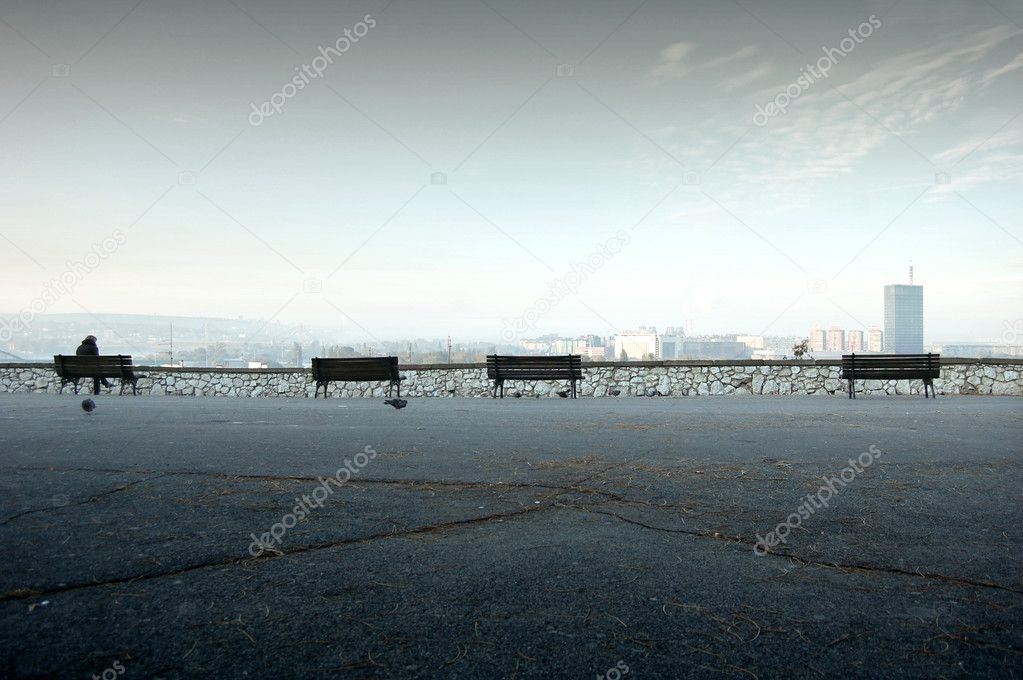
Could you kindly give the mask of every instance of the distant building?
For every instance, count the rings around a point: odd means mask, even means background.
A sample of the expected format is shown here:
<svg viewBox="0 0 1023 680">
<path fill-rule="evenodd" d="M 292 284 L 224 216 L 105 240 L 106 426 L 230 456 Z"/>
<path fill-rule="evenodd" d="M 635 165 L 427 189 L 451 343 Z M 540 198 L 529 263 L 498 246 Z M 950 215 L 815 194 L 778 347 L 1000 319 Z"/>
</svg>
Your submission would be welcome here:
<svg viewBox="0 0 1023 680">
<path fill-rule="evenodd" d="M 736 341 L 744 343 L 750 350 L 761 350 L 765 349 L 765 338 L 761 335 L 736 335 Z"/>
<path fill-rule="evenodd" d="M 864 350 L 864 334 L 862 330 L 850 330 L 847 336 L 847 349 L 849 353 L 862 353 Z"/>
<path fill-rule="evenodd" d="M 680 358 L 680 353 L 682 344 L 685 340 L 685 333 L 683 327 L 668 327 L 665 332 L 660 337 L 660 358 L 665 359 L 675 359 Z"/>
<path fill-rule="evenodd" d="M 803 337 L 771 336 L 763 336 L 763 348 L 752 348 L 750 358 L 754 359 L 769 360 L 775 359 L 788 358 L 792 356 L 794 346 L 802 342 Z M 737 341 L 741 341 L 743 336 L 737 336 Z"/>
<path fill-rule="evenodd" d="M 546 339 L 541 338 L 537 339 L 523 339 L 519 341 L 520 347 L 528 352 L 538 354 L 549 354 L 551 347 L 551 343 Z"/>
<path fill-rule="evenodd" d="M 923 286 L 894 284 L 884 286 L 884 351 L 890 353 L 923 353 Z"/>
<path fill-rule="evenodd" d="M 558 338 L 552 345 L 552 354 L 556 355 L 579 354 L 581 349 L 587 346 L 584 340 L 562 338 Z"/>
<path fill-rule="evenodd" d="M 827 351 L 832 352 L 840 352 L 844 351 L 845 341 L 845 331 L 837 326 L 833 326 L 827 333 Z"/>
<path fill-rule="evenodd" d="M 737 360 L 750 358 L 752 353 L 748 346 L 744 343 L 731 340 L 719 340 L 687 339 L 683 342 L 677 358 L 694 360 L 707 359 L 716 359 Z"/>
<path fill-rule="evenodd" d="M 604 361 L 610 359 L 606 355 L 608 347 L 598 346 L 597 347 L 591 346 L 587 346 L 579 349 L 576 353 L 593 361 Z"/>
<path fill-rule="evenodd" d="M 868 328 L 867 337 L 867 341 L 866 352 L 879 353 L 884 352 L 884 334 L 882 330 L 875 326 Z"/>
<path fill-rule="evenodd" d="M 955 344 L 946 344 L 934 349 L 946 356 L 953 357 L 980 358 L 1018 358 L 1023 357 L 1023 346 L 1002 344 L 996 345 L 988 344 L 960 343 Z"/>
<path fill-rule="evenodd" d="M 650 356 L 659 359 L 661 355 L 659 343 L 660 339 L 655 328 L 640 327 L 638 330 L 624 331 L 614 337 L 614 357 L 616 361 L 624 354 L 628 360 L 642 360 Z"/>
<path fill-rule="evenodd" d="M 823 352 L 826 348 L 826 332 L 818 327 L 814 327 L 811 331 L 809 337 L 809 349 L 814 352 Z"/>
</svg>

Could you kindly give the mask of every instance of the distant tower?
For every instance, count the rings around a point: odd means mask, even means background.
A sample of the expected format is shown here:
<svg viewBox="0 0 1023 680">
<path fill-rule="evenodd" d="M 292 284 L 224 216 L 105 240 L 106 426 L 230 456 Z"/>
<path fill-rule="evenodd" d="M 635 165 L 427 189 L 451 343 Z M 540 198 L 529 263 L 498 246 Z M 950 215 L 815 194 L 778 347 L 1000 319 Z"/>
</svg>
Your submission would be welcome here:
<svg viewBox="0 0 1023 680">
<path fill-rule="evenodd" d="M 884 287 L 884 351 L 890 353 L 923 353 L 923 287 L 913 284 L 913 266 L 910 265 L 910 285 L 892 284 Z"/>
</svg>

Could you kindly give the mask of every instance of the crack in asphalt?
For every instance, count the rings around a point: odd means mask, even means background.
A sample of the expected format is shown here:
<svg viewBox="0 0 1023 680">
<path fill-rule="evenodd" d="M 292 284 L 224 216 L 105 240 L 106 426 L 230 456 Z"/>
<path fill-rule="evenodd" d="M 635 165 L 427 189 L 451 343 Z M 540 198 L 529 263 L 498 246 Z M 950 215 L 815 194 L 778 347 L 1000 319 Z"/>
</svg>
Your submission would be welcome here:
<svg viewBox="0 0 1023 680">
<path fill-rule="evenodd" d="M 280 550 L 277 554 L 214 560 L 168 571 L 93 582 L 73 584 L 52 589 L 17 589 L 0 594 L 0 601 L 53 594 L 97 586 L 121 584 L 176 575 L 210 567 L 258 563 L 307 552 L 369 542 L 386 538 L 401 537 L 502 520 L 556 507 L 604 515 L 649 530 L 728 542 L 754 547 L 757 542 L 745 536 L 724 534 L 718 531 L 659 527 L 626 517 L 612 511 L 598 509 L 599 505 L 613 504 L 661 509 L 678 509 L 688 513 L 693 509 L 679 504 L 656 504 L 626 497 L 614 492 L 580 486 L 599 474 L 626 464 L 621 463 L 564 484 L 547 484 L 536 482 L 476 482 L 441 480 L 419 480 L 374 478 L 353 480 L 348 484 L 379 484 L 421 489 L 431 487 L 490 490 L 499 489 L 545 489 L 557 492 L 553 503 L 479 517 L 437 524 L 427 524 L 399 531 L 381 532 L 367 536 L 293 546 Z M 319 476 L 236 474 L 190 471 L 172 471 L 36 467 L 17 467 L 11 469 L 20 471 L 101 472 L 128 474 L 152 474 L 152 476 L 130 482 L 70 505 L 27 510 L 0 521 L 0 526 L 25 515 L 87 504 L 146 482 L 169 476 L 203 476 L 229 480 L 236 479 L 275 481 L 319 481 Z M 768 550 L 767 555 L 797 563 L 848 572 L 880 573 L 920 578 L 965 586 L 995 589 L 1022 595 L 1022 590 L 989 581 L 873 564 L 830 562 L 806 558 L 792 552 L 776 552 Z M 602 502 L 589 506 L 560 502 L 559 497 L 571 494 L 604 497 Z"/>
<path fill-rule="evenodd" d="M 139 484 L 163 477 L 165 474 L 157 474 L 153 476 L 136 480 L 123 484 L 80 501 L 74 502 L 70 502 L 65 505 L 53 505 L 45 507 L 25 510 L 10 516 L 0 521 L 0 526 L 3 526 L 14 520 L 27 515 L 45 512 L 58 511 L 67 508 L 79 506 L 95 502 L 106 497 L 126 490 Z"/>
<path fill-rule="evenodd" d="M 38 471 L 61 472 L 80 472 L 130 474 L 155 474 L 161 477 L 184 476 L 210 477 L 229 480 L 294 481 L 319 482 L 324 475 L 275 475 L 174 470 L 161 471 L 155 470 L 130 470 L 107 468 L 64 468 L 42 467 L 15 467 L 13 468 L 0 468 L 0 471 Z M 488 489 L 501 487 L 516 488 L 538 488 L 565 489 L 565 485 L 556 485 L 537 482 L 478 482 L 455 480 L 426 480 L 395 478 L 357 478 L 353 476 L 347 483 L 351 485 L 366 484 L 376 484 L 410 486 L 444 486 Z"/>
<path fill-rule="evenodd" d="M 38 589 L 23 588 L 0 592 L 0 602 L 60 594 L 72 591 L 107 586 L 122 585 L 175 576 L 203 569 L 225 566 L 258 564 L 273 561 L 294 555 L 340 547 L 367 543 L 382 540 L 446 531 L 472 525 L 497 522 L 560 507 L 554 504 L 525 507 L 518 510 L 435 524 L 422 525 L 405 530 L 373 533 L 369 535 L 311 544 L 295 545 L 268 555 L 237 557 L 208 561 L 162 572 L 134 575 L 99 581 L 73 583 L 58 587 Z"/>
<path fill-rule="evenodd" d="M 964 586 L 990 588 L 1023 595 L 1023 590 L 1017 589 L 990 581 L 965 578 L 930 572 L 913 571 L 880 565 L 857 563 L 828 562 L 806 558 L 791 552 L 775 552 L 768 550 L 765 555 L 787 560 L 803 565 L 810 565 L 842 571 L 856 571 L 868 573 L 882 573 L 936 580 Z M 651 530 L 667 533 L 690 535 L 699 538 L 705 538 L 746 545 L 753 547 L 758 543 L 740 535 L 730 535 L 719 532 L 667 528 L 654 526 L 628 518 L 613 512 L 568 505 L 562 505 L 578 511 L 606 515 L 627 523 Z"/>
</svg>

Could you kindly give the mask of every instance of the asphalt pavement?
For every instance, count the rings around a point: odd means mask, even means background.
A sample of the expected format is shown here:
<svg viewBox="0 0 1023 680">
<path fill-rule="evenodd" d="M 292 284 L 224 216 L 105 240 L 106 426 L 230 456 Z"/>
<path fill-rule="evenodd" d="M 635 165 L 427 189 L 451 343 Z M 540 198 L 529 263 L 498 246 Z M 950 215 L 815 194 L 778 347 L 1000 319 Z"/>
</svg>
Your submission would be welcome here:
<svg viewBox="0 0 1023 680">
<path fill-rule="evenodd" d="M 400 411 L 375 400 L 180 398 L 100 395 L 91 414 L 72 396 L 4 394 L 0 396 L 0 669 L 2 677 L 163 678 L 191 677 L 516 678 L 1023 677 L 1023 399 L 995 397 L 723 397 L 563 399 L 413 399 Z"/>
</svg>

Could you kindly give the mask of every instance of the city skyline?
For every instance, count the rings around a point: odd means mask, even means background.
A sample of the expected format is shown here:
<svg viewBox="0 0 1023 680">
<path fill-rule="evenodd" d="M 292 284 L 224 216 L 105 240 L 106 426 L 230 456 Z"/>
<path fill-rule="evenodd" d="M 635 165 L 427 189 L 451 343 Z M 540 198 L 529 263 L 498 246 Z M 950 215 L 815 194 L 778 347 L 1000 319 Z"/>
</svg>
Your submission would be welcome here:
<svg viewBox="0 0 1023 680">
<path fill-rule="evenodd" d="M 734 339 L 774 337 L 807 339 L 809 350 L 820 353 L 863 352 L 923 352 L 924 338 L 922 285 L 888 284 L 883 289 L 882 322 L 856 327 L 815 323 L 806 335 L 766 334 L 751 334 L 747 331 L 702 329 L 697 331 L 690 320 L 667 326 L 659 334 L 656 326 L 639 325 L 637 330 L 619 329 L 614 333 L 602 336 L 589 330 L 578 334 L 554 332 L 540 335 L 503 337 L 499 340 L 488 337 L 462 337 L 463 342 L 517 344 L 528 349 L 533 342 L 549 336 L 565 340 L 602 337 L 613 342 L 615 356 L 622 354 L 672 358 L 685 339 L 730 336 Z M 361 328 L 352 333 L 313 324 L 282 324 L 273 320 L 190 317 L 162 317 L 171 327 L 175 318 L 191 323 L 205 321 L 254 324 L 255 334 L 248 339 L 254 342 L 308 341 L 311 337 L 328 342 L 350 342 L 354 344 L 395 343 L 395 337 L 383 339 Z M 1015 323 L 1006 323 L 999 338 L 933 338 L 927 344 L 974 342 L 1010 347 L 1023 339 Z M 0 317 L 0 348 L 17 349 L 17 339 L 28 340 L 34 335 L 30 332 L 18 333 L 19 321 Z M 89 314 L 85 318 L 103 328 L 108 339 L 125 339 L 99 316 Z M 398 337 L 427 341 L 427 335 L 412 331 Z M 161 317 L 134 315 L 137 323 L 148 324 Z M 720 350 L 725 356 L 735 354 L 734 350 Z M 909 281 L 913 282 L 914 272 L 910 265 Z M 116 315 L 122 322 L 132 315 Z M 662 356 L 661 345 L 666 343 L 667 349 Z M 38 322 L 45 323 L 47 317 L 39 317 Z M 897 313 L 896 300 L 902 300 Z M 627 339 L 634 334 L 639 339 Z"/>
<path fill-rule="evenodd" d="M 539 3 L 306 3 L 300 17 L 270 2 L 217 4 L 85 3 L 56 12 L 26 4 L 0 9 L 0 141 L 8 151 L 1 164 L 3 311 L 122 313 L 266 318 L 291 323 L 316 321 L 385 338 L 409 333 L 499 338 L 521 320 L 514 338 L 550 332 L 607 334 L 654 321 L 687 319 L 700 331 L 799 334 L 825 318 L 846 327 L 876 324 L 877 290 L 900 279 L 910 258 L 928 289 L 927 338 L 997 338 L 1023 311 L 1023 245 L 1017 203 L 1023 160 L 1023 30 L 1008 10 L 950 2 L 772 3 L 755 8 L 652 2 L 633 7 L 566 2 L 555 14 Z"/>
<path fill-rule="evenodd" d="M 189 365 L 210 366 L 230 358 L 229 365 L 245 367 L 247 360 L 289 366 L 307 365 L 312 356 L 403 356 L 410 362 L 443 363 L 454 353 L 462 361 L 481 361 L 486 353 L 579 354 L 590 361 L 657 359 L 790 359 L 797 345 L 805 339 L 810 356 L 832 359 L 843 353 L 884 353 L 885 331 L 877 325 L 864 329 L 816 326 L 806 335 L 753 334 L 737 332 L 690 333 L 682 326 L 642 326 L 610 335 L 552 333 L 511 342 L 478 337 L 405 335 L 394 338 L 337 334 L 333 329 L 302 324 L 290 325 L 260 319 L 113 315 L 99 328 L 94 317 L 87 314 L 57 314 L 43 317 L 31 332 L 0 344 L 0 355 L 15 361 L 49 361 L 53 354 L 65 353 L 87 334 L 98 335 L 102 348 L 113 353 L 132 353 L 148 362 L 177 364 L 183 358 Z M 975 341 L 954 338 L 936 339 L 917 351 L 946 352 L 954 356 L 1023 357 L 1023 334 L 1013 325 L 999 338 Z M 9 329 L 0 324 L 0 338 Z"/>
</svg>

